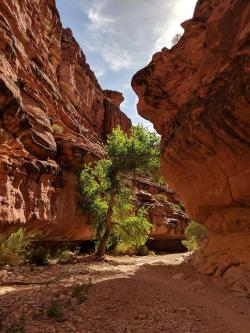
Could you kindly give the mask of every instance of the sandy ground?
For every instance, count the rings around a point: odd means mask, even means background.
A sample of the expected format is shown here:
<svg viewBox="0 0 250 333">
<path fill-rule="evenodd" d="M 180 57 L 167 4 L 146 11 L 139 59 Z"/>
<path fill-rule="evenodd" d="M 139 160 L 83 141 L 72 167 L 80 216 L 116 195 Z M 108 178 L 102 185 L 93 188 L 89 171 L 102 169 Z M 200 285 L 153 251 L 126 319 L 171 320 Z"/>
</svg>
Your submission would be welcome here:
<svg viewBox="0 0 250 333">
<path fill-rule="evenodd" d="M 169 254 L 171 255 L 151 256 L 136 258 L 132 257 L 107 257 L 107 261 L 100 263 L 91 261 L 88 257 L 84 257 L 74 264 L 56 265 L 45 267 L 36 267 L 32 269 L 28 266 L 0 271 L 1 286 L 0 291 L 0 305 L 1 313 L 0 318 L 1 332 L 32 332 L 51 333 L 55 332 L 104 333 L 123 333 L 128 332 L 149 333 L 186 333 L 190 332 L 205 333 L 250 333 L 250 298 L 240 297 L 232 292 L 226 284 L 221 280 L 199 274 L 188 264 L 181 263 L 186 255 L 182 254 Z"/>
</svg>

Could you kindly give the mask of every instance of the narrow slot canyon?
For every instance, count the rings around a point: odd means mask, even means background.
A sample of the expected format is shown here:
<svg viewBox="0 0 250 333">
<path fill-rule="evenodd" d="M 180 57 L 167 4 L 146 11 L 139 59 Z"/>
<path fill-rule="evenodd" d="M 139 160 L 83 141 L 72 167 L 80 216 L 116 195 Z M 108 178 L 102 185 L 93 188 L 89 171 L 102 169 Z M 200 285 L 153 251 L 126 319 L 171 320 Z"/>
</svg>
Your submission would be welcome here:
<svg viewBox="0 0 250 333">
<path fill-rule="evenodd" d="M 107 55 L 108 40 L 97 52 L 104 52 L 104 66 L 96 54 L 97 36 L 110 36 L 126 42 L 134 23 L 128 26 L 129 15 L 138 21 L 134 35 L 146 40 L 147 25 L 140 31 L 143 10 L 153 35 L 158 31 L 150 26 L 153 15 L 163 16 L 163 6 L 169 16 L 177 8 L 186 9 L 183 0 L 156 1 L 155 5 L 143 2 L 142 13 L 135 13 L 138 4 L 100 0 L 69 3 L 64 0 L 0 0 L 0 316 L 0 332 L 62 333 L 192 333 L 250 333 L 250 108 L 249 104 L 250 64 L 250 3 L 246 0 L 197 0 L 193 16 L 182 23 L 183 34 L 176 34 L 170 47 L 156 48 L 164 34 L 155 41 L 152 59 L 133 66 L 129 47 L 136 45 L 131 34 L 131 45 L 119 55 L 120 44 Z M 80 21 L 89 35 L 92 43 L 75 28 Z M 96 256 L 108 229 L 103 257 Z M 119 80 L 123 76 L 131 80 L 131 87 Z M 116 84 L 124 87 L 123 93 L 113 90 Z M 71 29 L 63 27 L 68 14 Z M 123 24 L 127 25 L 126 37 L 121 36 Z M 101 65 L 110 69 L 104 74 Z M 136 111 L 126 111 L 136 105 Z"/>
</svg>

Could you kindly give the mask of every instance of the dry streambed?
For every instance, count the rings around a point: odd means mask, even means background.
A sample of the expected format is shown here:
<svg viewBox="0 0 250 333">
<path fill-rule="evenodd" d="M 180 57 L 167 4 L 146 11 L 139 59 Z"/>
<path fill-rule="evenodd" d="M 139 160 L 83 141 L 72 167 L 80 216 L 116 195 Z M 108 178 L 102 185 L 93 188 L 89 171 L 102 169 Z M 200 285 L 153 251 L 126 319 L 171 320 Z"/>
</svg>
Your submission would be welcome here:
<svg viewBox="0 0 250 333">
<path fill-rule="evenodd" d="M 101 332 L 115 333 L 136 332 L 160 332 L 181 333 L 189 332 L 248 333 L 250 329 L 250 298 L 236 296 L 222 280 L 201 275 L 193 270 L 191 266 L 181 263 L 186 255 L 174 254 L 173 255 L 151 256 L 138 258 L 122 257 L 118 258 L 108 257 L 106 261 L 101 263 L 91 261 L 89 257 L 81 258 L 78 263 L 31 268 L 27 266 L 4 270 L 0 271 L 1 285 L 0 290 L 1 332 L 39 332 L 43 333 L 64 332 L 94 333 Z"/>
</svg>

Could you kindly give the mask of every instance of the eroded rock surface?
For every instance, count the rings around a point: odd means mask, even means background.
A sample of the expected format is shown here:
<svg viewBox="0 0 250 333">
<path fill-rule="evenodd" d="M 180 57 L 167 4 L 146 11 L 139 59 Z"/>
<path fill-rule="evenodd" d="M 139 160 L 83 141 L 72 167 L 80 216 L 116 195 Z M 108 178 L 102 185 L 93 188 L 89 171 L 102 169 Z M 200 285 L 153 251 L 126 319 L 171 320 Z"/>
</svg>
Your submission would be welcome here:
<svg viewBox="0 0 250 333">
<path fill-rule="evenodd" d="M 250 60 L 250 2 L 245 0 L 223 1 L 199 0 L 192 19 L 182 23 L 185 32 L 178 44 L 169 50 L 165 48 L 154 55 L 151 62 L 133 77 L 132 86 L 139 97 L 138 110 L 141 115 L 153 122 L 156 129 L 162 136 L 162 152 L 161 159 L 163 172 L 169 183 L 179 194 L 192 218 L 206 225 L 210 233 L 210 238 L 207 245 L 203 250 L 202 259 L 196 262 L 199 269 L 210 274 L 229 275 L 232 280 L 242 274 L 250 281 L 250 142 L 250 123 L 249 90 L 250 76 L 249 72 Z M 245 282 L 243 288 L 250 288 Z"/>
<path fill-rule="evenodd" d="M 185 237 L 184 232 L 189 222 L 189 218 L 183 210 L 184 209 L 177 196 L 168 186 L 158 185 L 143 177 L 138 177 L 135 181 L 135 198 L 137 206 L 143 206 L 147 208 L 149 221 L 153 224 L 154 228 L 150 235 L 150 238 L 148 242 L 149 247 L 155 250 L 170 251 L 184 251 L 186 250 L 181 242 Z"/>
<path fill-rule="evenodd" d="M 86 61 L 85 57 L 74 38 L 70 29 L 63 29 L 54 0 L 17 1 L 1 0 L 0 5 L 0 199 L 1 203 L 0 214 L 0 231 L 4 232 L 23 224 L 37 234 L 39 238 L 58 240 L 69 239 L 88 239 L 92 237 L 90 229 L 87 225 L 88 216 L 77 207 L 77 184 L 78 170 L 84 163 L 103 156 L 103 142 L 114 126 L 120 125 L 125 131 L 129 131 L 132 122 L 120 111 L 118 100 L 123 100 L 120 93 L 103 91 Z"/>
</svg>

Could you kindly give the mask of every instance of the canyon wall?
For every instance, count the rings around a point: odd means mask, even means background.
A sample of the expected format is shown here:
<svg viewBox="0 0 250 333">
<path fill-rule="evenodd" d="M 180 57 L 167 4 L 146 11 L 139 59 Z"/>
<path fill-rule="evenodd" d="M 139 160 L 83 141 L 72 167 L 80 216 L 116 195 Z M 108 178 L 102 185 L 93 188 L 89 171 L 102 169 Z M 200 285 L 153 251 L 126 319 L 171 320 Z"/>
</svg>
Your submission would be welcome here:
<svg viewBox="0 0 250 333">
<path fill-rule="evenodd" d="M 188 212 L 194 220 L 203 224 L 208 228 L 210 236 L 206 245 L 202 250 L 202 256 L 197 257 L 195 262 L 200 271 L 226 277 L 232 281 L 238 281 L 234 288 L 246 288 L 250 292 L 250 142 L 250 96 L 249 92 L 250 74 L 250 2 L 243 0 L 198 0 L 193 18 L 183 23 L 184 34 L 178 43 L 170 49 L 165 48 L 154 55 L 151 62 L 133 77 L 132 85 L 139 98 L 138 111 L 142 116 L 151 121 L 162 138 L 161 143 L 161 158 L 162 170 L 170 186 L 174 188 L 182 199 Z"/>
<path fill-rule="evenodd" d="M 107 134 L 111 132 L 113 127 L 119 125 L 128 133 L 131 126 L 131 120 L 119 110 L 119 106 L 124 97 L 119 93 L 102 90 L 94 74 L 87 63 L 84 55 L 69 29 L 63 29 L 54 0 L 21 0 L 1 0 L 0 5 L 0 202 L 0 232 L 4 233 L 23 225 L 37 234 L 37 238 L 58 240 L 91 239 L 91 230 L 88 226 L 88 215 L 78 207 L 77 181 L 79 169 L 87 162 L 103 156 L 103 144 Z"/>
<path fill-rule="evenodd" d="M 153 229 L 148 240 L 147 244 L 150 249 L 167 252 L 172 252 L 181 251 L 185 253 L 186 249 L 182 244 L 182 242 L 185 238 L 185 229 L 190 221 L 189 218 L 185 212 L 184 208 L 175 192 L 166 185 L 165 186 L 153 183 L 148 179 L 144 177 L 137 177 L 134 183 L 134 191 L 135 203 L 137 207 L 146 207 L 148 211 L 148 220 L 153 224 Z"/>
</svg>

